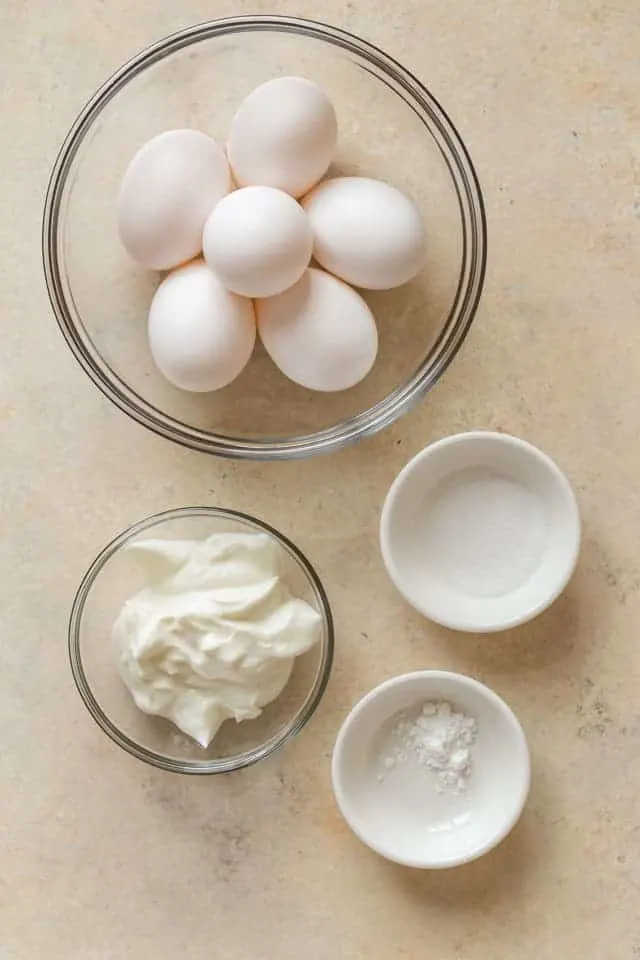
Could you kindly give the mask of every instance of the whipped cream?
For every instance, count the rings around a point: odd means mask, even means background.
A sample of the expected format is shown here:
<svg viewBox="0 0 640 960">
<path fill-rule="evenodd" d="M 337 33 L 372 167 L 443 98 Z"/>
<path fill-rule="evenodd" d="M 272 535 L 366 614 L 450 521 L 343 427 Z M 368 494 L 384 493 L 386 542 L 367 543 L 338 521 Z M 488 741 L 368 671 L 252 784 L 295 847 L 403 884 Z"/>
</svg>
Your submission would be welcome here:
<svg viewBox="0 0 640 960">
<path fill-rule="evenodd" d="M 269 535 L 258 533 L 217 533 L 202 541 L 149 540 L 132 543 L 126 548 L 144 568 L 149 585 L 126 602 L 114 624 L 113 636 L 120 673 L 137 706 L 146 713 L 165 717 L 202 746 L 207 748 L 226 719 L 241 721 L 259 717 L 263 708 L 278 697 L 289 680 L 295 657 L 309 650 L 320 637 L 321 615 L 304 600 L 295 598 L 281 578 L 281 548 Z"/>
</svg>

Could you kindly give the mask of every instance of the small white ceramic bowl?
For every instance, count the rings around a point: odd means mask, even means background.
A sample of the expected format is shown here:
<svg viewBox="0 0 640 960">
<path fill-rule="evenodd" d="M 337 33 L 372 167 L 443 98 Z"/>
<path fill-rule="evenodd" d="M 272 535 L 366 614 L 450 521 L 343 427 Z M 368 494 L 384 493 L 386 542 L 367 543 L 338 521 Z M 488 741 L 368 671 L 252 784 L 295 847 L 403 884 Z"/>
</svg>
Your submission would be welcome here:
<svg viewBox="0 0 640 960">
<path fill-rule="evenodd" d="M 363 698 L 350 713 L 340 730 L 333 753 L 332 772 L 334 793 L 343 816 L 359 839 L 380 855 L 405 866 L 434 869 L 457 866 L 482 856 L 502 841 L 517 823 L 528 795 L 530 783 L 530 759 L 524 732 L 514 713 L 498 695 L 479 682 L 459 674 L 437 671 L 424 671 L 399 676 L 382 683 Z M 463 793 L 437 790 L 436 774 L 422 766 L 412 754 L 387 771 L 385 761 L 392 749 L 393 733 L 399 717 L 419 711 L 426 701 L 448 701 L 454 709 L 477 719 L 477 738 L 472 748 L 472 767 Z"/>
<path fill-rule="evenodd" d="M 491 432 L 473 432 L 448 437 L 427 447 L 406 465 L 390 488 L 382 512 L 380 531 L 382 556 L 391 579 L 405 599 L 423 615 L 451 629 L 481 633 L 497 631 L 520 625 L 544 611 L 564 590 L 574 570 L 580 547 L 580 519 L 576 499 L 570 484 L 555 462 L 533 445 L 515 437 Z"/>
</svg>

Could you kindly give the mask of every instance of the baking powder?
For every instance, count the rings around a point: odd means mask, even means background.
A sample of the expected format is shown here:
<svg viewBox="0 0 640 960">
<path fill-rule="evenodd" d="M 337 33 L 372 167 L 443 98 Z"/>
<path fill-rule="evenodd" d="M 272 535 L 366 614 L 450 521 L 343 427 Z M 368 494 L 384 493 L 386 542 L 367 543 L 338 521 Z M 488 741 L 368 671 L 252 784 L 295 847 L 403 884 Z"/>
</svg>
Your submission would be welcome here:
<svg viewBox="0 0 640 960">
<path fill-rule="evenodd" d="M 392 752 L 382 760 L 384 769 L 389 772 L 398 764 L 406 762 L 413 756 L 420 765 L 436 774 L 435 786 L 438 791 L 452 790 L 457 793 L 463 793 L 472 770 L 472 749 L 477 737 L 478 724 L 475 718 L 454 710 L 448 701 L 428 701 L 423 704 L 417 716 L 402 715 L 394 728 L 392 737 L 394 744 Z"/>
</svg>

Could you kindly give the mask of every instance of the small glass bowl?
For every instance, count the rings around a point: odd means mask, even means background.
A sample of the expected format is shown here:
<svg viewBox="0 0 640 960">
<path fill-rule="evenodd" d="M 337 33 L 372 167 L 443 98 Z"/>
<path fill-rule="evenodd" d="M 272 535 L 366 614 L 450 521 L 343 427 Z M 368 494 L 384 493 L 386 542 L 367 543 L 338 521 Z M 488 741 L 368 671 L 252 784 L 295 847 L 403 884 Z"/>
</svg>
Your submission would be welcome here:
<svg viewBox="0 0 640 960">
<path fill-rule="evenodd" d="M 293 543 L 266 523 L 236 511 L 210 507 L 187 507 L 164 512 L 143 520 L 121 533 L 97 555 L 81 582 L 73 604 L 69 627 L 69 653 L 74 680 L 86 707 L 104 732 L 128 753 L 161 769 L 184 774 L 217 774 L 241 769 L 269 756 L 302 730 L 317 708 L 327 687 L 332 665 L 334 645 L 333 620 L 326 593 L 311 564 Z M 203 539 L 216 532 L 266 532 L 281 547 L 283 576 L 295 595 L 309 602 L 322 617 L 321 638 L 307 653 L 296 658 L 290 680 L 278 699 L 266 707 L 257 719 L 240 723 L 226 721 L 210 746 L 204 750 L 169 721 L 140 711 L 119 675 L 110 631 L 125 601 L 145 586 L 146 580 L 134 560 L 122 549 L 134 541 L 152 538 L 175 539 Z"/>
<path fill-rule="evenodd" d="M 463 141 L 439 103 L 411 73 L 379 49 L 343 30 L 309 20 L 274 16 L 250 16 L 210 21 L 182 30 L 144 50 L 119 69 L 93 96 L 72 126 L 52 170 L 43 219 L 43 260 L 51 304 L 69 347 L 98 388 L 132 418 L 158 434 L 192 448 L 222 456 L 260 460 L 304 457 L 339 449 L 394 422 L 436 384 L 458 352 L 473 320 L 482 290 L 486 257 L 486 223 L 481 189 Z M 154 368 L 147 343 L 145 318 L 160 275 L 145 272 L 129 259 L 119 240 L 114 213 L 120 180 L 130 158 L 146 140 L 171 127 L 198 127 L 224 142 L 235 110 L 252 88 L 270 78 L 290 74 L 303 75 L 323 86 L 336 106 L 340 132 L 337 156 L 329 175 L 364 175 L 388 181 L 411 195 L 423 214 L 428 240 L 425 267 L 415 280 L 396 290 L 364 294 L 378 321 L 380 351 L 374 369 L 360 384 L 345 392 L 317 395 L 285 379 L 259 344 L 245 371 L 229 386 L 212 394 L 190 394 L 172 387 Z"/>
</svg>

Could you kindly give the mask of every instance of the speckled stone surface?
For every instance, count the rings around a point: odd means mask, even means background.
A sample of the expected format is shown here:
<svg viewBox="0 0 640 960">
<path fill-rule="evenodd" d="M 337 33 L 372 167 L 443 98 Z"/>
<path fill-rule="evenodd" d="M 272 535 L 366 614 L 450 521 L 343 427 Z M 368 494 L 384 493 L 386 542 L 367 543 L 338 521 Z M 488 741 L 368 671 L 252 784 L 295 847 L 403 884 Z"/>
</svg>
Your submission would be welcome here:
<svg viewBox="0 0 640 960">
<path fill-rule="evenodd" d="M 77 111 L 102 79 L 146 42 L 208 16 L 260 10 L 318 15 L 317 3 L 299 2 L 169 2 L 4 0 L 0 14 L 0 69 L 3 81 L 0 204 L 0 429 L 0 573 L 2 585 L 0 699 L 0 959 L 5 960 L 201 960 L 409 958 L 637 960 L 640 955 L 640 746 L 638 622 L 640 612 L 638 386 L 640 364 L 638 244 L 640 229 L 639 107 L 640 12 L 636 0 L 553 0 L 540 4 L 504 0 L 325 2 L 321 16 L 377 42 L 424 79 L 456 121 L 477 165 L 487 200 L 490 234 L 489 272 L 481 310 L 462 354 L 427 402 L 388 431 L 332 459 L 259 466 L 215 461 L 177 448 L 142 430 L 102 398 L 74 362 L 56 329 L 41 280 L 39 229 L 45 186 L 56 149 Z M 66 620 L 76 583 L 93 556 L 113 534 L 140 516 L 171 506 L 195 502 L 224 504 L 257 512 L 294 537 L 317 565 L 334 605 L 339 639 L 335 672 L 321 710 L 308 730 L 276 758 L 236 776 L 197 780 L 162 774 L 122 754 L 90 721 L 72 686 L 65 650 Z M 556 457 L 576 486 L 586 533 L 578 571 L 566 595 L 541 619 L 508 635 L 479 639 L 448 634 L 406 608 L 383 572 L 377 549 L 378 511 L 392 477 L 412 454 L 437 436 L 472 427 L 494 427 L 527 437 Z M 421 667 L 459 668 L 489 683 L 515 707 L 529 734 L 535 771 L 530 805 L 514 833 L 497 851 L 470 866 L 441 874 L 410 872 L 378 859 L 352 837 L 335 810 L 329 784 L 329 754 L 341 719 L 362 692 L 389 675 Z"/>
</svg>

